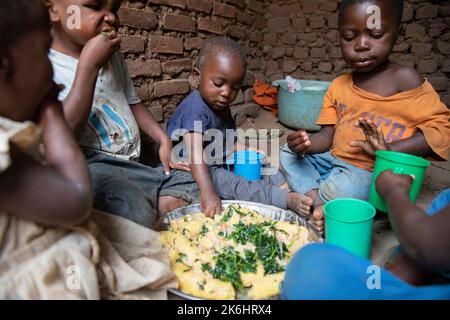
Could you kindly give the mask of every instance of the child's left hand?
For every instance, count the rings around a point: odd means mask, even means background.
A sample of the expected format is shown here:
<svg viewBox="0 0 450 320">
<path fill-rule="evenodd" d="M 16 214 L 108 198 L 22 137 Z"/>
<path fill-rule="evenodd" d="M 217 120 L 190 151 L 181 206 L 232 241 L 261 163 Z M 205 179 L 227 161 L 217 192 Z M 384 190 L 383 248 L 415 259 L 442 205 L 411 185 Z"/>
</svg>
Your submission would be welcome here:
<svg viewBox="0 0 450 320">
<path fill-rule="evenodd" d="M 390 150 L 390 149 L 384 138 L 383 133 L 381 127 L 377 127 L 372 120 L 360 117 L 357 121 L 355 125 L 356 127 L 360 127 L 363 131 L 366 137 L 366 141 L 353 141 L 349 144 L 353 147 L 356 147 L 361 149 L 370 155 L 375 156 L 375 152 L 379 150 Z"/>
<path fill-rule="evenodd" d="M 163 166 L 165 175 L 170 175 L 171 169 L 171 158 L 172 148 L 173 146 L 171 140 L 167 138 L 168 139 L 163 139 L 160 144 L 159 153 L 160 160 Z"/>
</svg>

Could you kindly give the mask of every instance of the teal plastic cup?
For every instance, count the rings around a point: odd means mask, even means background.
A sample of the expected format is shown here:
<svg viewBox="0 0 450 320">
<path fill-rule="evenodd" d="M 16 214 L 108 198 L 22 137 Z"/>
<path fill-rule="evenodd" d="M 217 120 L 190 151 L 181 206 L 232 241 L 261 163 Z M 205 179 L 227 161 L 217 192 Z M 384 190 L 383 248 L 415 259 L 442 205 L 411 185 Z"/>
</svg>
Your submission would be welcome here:
<svg viewBox="0 0 450 320">
<path fill-rule="evenodd" d="M 370 258 L 372 234 L 373 230 L 373 222 L 376 211 L 374 207 L 369 203 L 365 201 L 354 199 L 335 199 L 325 204 L 324 208 L 325 214 L 325 238 L 326 242 L 341 247 L 362 258 L 368 259 Z"/>
<path fill-rule="evenodd" d="M 420 192 L 424 180 L 425 174 L 430 162 L 420 157 L 414 156 L 409 154 L 390 151 L 376 151 L 376 158 L 369 196 L 369 202 L 377 209 L 383 212 L 387 212 L 387 207 L 385 202 L 379 195 L 376 190 L 375 182 L 381 172 L 388 170 L 392 170 L 395 174 L 404 174 L 414 176 L 414 179 L 411 186 L 410 195 L 410 200 L 415 203 Z"/>
</svg>

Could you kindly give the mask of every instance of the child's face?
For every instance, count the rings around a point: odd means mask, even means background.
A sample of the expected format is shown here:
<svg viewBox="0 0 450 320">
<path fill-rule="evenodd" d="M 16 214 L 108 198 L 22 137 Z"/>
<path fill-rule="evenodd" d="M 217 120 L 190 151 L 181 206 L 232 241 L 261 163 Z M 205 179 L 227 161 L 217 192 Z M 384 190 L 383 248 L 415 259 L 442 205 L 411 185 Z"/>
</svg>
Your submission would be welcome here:
<svg viewBox="0 0 450 320">
<path fill-rule="evenodd" d="M 0 85 L 2 94 L 2 105 L 5 106 L 1 111 L 2 115 L 16 121 L 35 120 L 37 115 L 39 106 L 53 87 L 53 71 L 51 63 L 48 57 L 48 53 L 51 43 L 51 38 L 49 30 L 32 31 L 22 38 L 17 44 L 10 48 L 9 54 L 10 58 L 9 64 L 12 66 L 12 72 L 10 78 L 5 80 L 1 76 L 2 82 Z"/>
<path fill-rule="evenodd" d="M 399 31 L 393 11 L 390 7 L 378 2 L 372 2 L 370 1 L 349 6 L 345 11 L 340 26 L 340 44 L 343 56 L 346 62 L 357 72 L 366 73 L 374 70 L 388 60 L 390 54 L 397 38 Z M 367 8 L 374 4 L 378 5 L 381 13 L 380 28 L 373 28 L 368 22 L 374 22 L 371 17 L 374 13 L 367 13 Z"/>
<path fill-rule="evenodd" d="M 62 28 L 72 41 L 76 44 L 82 47 L 90 40 L 102 32 L 106 32 L 117 31 L 118 25 L 117 11 L 120 5 L 120 1 L 114 0 L 53 0 L 55 13 L 53 15 L 57 17 Z M 77 23 L 77 11 L 79 11 L 79 26 Z M 74 10 L 73 8 L 79 9 Z"/>
<path fill-rule="evenodd" d="M 203 98 L 213 110 L 220 111 L 228 108 L 230 104 L 234 101 L 241 87 L 245 75 L 246 69 L 242 62 L 236 57 L 225 54 L 221 54 L 213 57 L 207 57 L 199 72 L 200 76 L 199 86 L 199 90 Z"/>
</svg>

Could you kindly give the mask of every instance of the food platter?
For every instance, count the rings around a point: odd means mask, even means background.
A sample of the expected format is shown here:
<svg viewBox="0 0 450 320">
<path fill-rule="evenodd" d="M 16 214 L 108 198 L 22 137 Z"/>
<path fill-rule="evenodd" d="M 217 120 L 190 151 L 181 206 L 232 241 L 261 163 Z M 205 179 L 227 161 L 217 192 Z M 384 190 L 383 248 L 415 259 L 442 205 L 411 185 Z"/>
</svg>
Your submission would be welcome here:
<svg viewBox="0 0 450 320">
<path fill-rule="evenodd" d="M 250 202 L 244 201 L 226 200 L 222 202 L 223 209 L 233 204 L 256 211 L 262 215 L 277 221 L 290 222 L 305 227 L 308 231 L 308 243 L 319 243 L 323 241 L 322 237 L 320 235 L 310 223 L 304 218 L 299 216 L 291 211 L 278 208 L 273 206 Z M 191 205 L 176 209 L 172 211 L 163 217 L 163 221 L 162 229 L 166 231 L 169 227 L 172 220 L 176 220 L 182 218 L 187 215 L 193 215 L 201 211 L 200 204 Z M 170 289 L 169 292 L 180 298 L 190 300 L 203 300 L 203 299 L 187 294 L 175 289 Z"/>
</svg>

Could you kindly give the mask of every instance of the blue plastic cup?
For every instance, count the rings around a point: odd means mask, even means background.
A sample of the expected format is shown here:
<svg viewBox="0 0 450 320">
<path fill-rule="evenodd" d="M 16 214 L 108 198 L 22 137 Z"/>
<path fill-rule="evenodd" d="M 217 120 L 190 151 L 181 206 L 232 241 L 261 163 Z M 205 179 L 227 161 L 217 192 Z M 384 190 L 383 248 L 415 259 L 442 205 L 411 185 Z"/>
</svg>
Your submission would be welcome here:
<svg viewBox="0 0 450 320">
<path fill-rule="evenodd" d="M 250 181 L 258 180 L 262 178 L 262 170 L 264 154 L 251 150 L 246 150 L 240 151 L 234 153 L 233 157 L 233 161 L 227 164 L 234 164 L 234 173 L 243 177 Z"/>
</svg>

